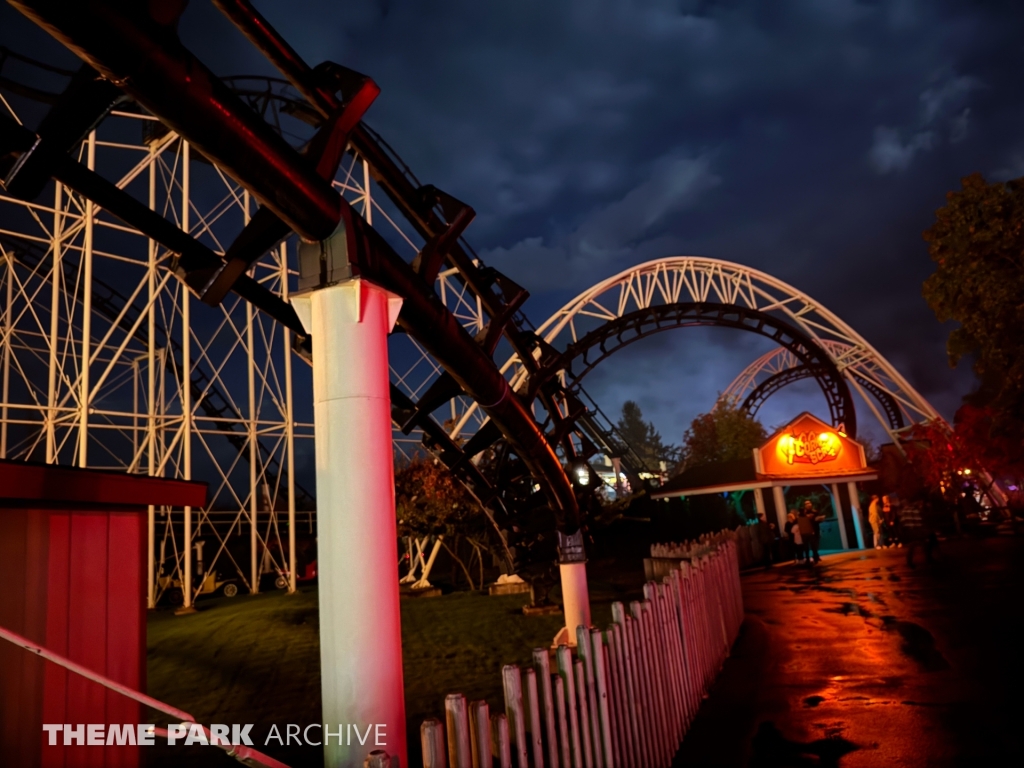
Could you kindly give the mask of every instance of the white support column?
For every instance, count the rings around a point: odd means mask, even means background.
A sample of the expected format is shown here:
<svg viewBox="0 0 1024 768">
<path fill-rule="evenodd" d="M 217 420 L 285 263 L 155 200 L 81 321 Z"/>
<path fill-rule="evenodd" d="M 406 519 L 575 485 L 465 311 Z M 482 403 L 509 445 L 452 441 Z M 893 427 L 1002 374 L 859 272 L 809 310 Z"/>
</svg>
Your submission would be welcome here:
<svg viewBox="0 0 1024 768">
<path fill-rule="evenodd" d="M 833 507 L 836 513 L 837 521 L 843 550 L 850 550 L 841 500 L 839 492 L 838 484 L 832 482 L 831 489 Z"/>
<path fill-rule="evenodd" d="M 585 562 L 559 563 L 565 626 L 556 636 L 554 645 L 564 643 L 571 646 L 576 646 L 576 628 L 580 626 L 591 627 L 589 591 Z"/>
<path fill-rule="evenodd" d="M 255 368 L 256 368 L 253 325 L 254 321 L 254 310 L 251 302 L 246 302 L 246 334 L 249 431 L 248 438 L 249 461 L 250 539 L 250 594 L 259 593 L 258 536 L 258 514 L 260 490 L 259 486 L 258 465 L 260 458 L 257 429 L 258 418 L 255 393 Z M 250 218 L 249 210 L 250 204 L 249 193 L 246 189 L 243 193 L 243 214 L 244 224 L 248 225 Z M 251 275 L 256 274 L 253 268 Z"/>
<path fill-rule="evenodd" d="M 762 488 L 755 488 L 754 491 L 755 507 L 758 517 L 763 516 L 767 522 L 766 508 Z"/>
<path fill-rule="evenodd" d="M 88 467 L 88 433 L 90 393 L 91 333 L 94 222 L 95 206 L 91 199 L 86 198 L 84 210 L 85 223 L 82 259 L 84 272 L 81 285 L 82 297 L 81 354 L 79 381 L 79 403 L 78 466 Z M 89 133 L 87 141 L 87 166 L 89 170 L 95 170 L 95 145 L 96 135 L 95 130 Z"/>
<path fill-rule="evenodd" d="M 294 439 L 294 419 L 291 346 L 293 337 L 291 331 L 283 330 L 284 346 L 285 406 L 285 447 L 287 458 L 288 539 L 289 552 L 288 559 L 289 582 L 288 589 L 289 595 L 296 592 L 297 567 L 296 554 L 296 525 Z M 280 295 L 284 301 L 289 301 L 289 279 L 286 243 L 281 243 L 280 248 L 280 260 L 281 272 Z"/>
<path fill-rule="evenodd" d="M 783 535 L 787 520 L 787 512 L 785 500 L 784 489 L 780 486 L 773 486 L 773 497 L 776 508 L 777 519 L 780 535 Z"/>
<path fill-rule="evenodd" d="M 191 481 L 192 459 L 191 453 L 192 435 L 191 360 L 190 291 L 183 284 L 181 289 L 182 303 L 181 313 L 182 329 L 182 365 L 181 388 L 183 460 L 183 478 Z M 192 601 L 192 509 L 188 505 L 184 509 L 184 527 L 182 553 L 184 560 L 184 572 L 182 581 L 184 602 L 179 612 L 185 613 L 193 611 Z M 181 225 L 184 232 L 189 233 L 190 159 L 189 143 L 182 139 L 182 164 Z"/>
<path fill-rule="evenodd" d="M 0 459 L 7 459 L 9 384 L 14 312 L 13 299 L 14 267 L 13 253 L 9 253 L 5 259 L 6 301 L 4 309 L 2 397 L 2 409 L 0 409 Z"/>
<path fill-rule="evenodd" d="M 152 477 L 155 473 L 157 464 L 156 447 L 156 349 L 155 319 L 156 315 L 156 263 L 157 245 L 155 240 L 149 238 L 148 243 L 147 286 L 148 290 L 147 315 L 147 425 L 146 435 L 147 451 L 147 474 Z M 147 607 L 153 610 L 156 606 L 156 573 L 157 565 L 155 555 L 156 532 L 155 505 L 149 505 L 147 511 Z M 150 210 L 156 210 L 156 157 L 152 145 L 149 149 L 148 200 Z"/>
<path fill-rule="evenodd" d="M 364 202 L 363 215 L 368 224 L 372 225 L 372 207 L 371 184 L 371 176 L 368 161 L 364 158 L 362 159 L 363 177 L 363 186 L 364 190 L 363 201 Z"/>
<path fill-rule="evenodd" d="M 856 482 L 848 482 L 847 486 L 851 507 L 851 513 L 853 521 L 858 549 L 864 549 L 865 545 L 859 495 Z"/>
<path fill-rule="evenodd" d="M 429 556 L 425 562 L 423 562 L 421 549 L 420 554 L 420 561 L 422 564 L 422 572 L 420 578 L 413 583 L 412 589 L 427 589 L 431 587 L 428 579 L 434 563 L 442 545 L 443 536 L 438 536 L 434 543 L 433 547 Z"/>
<path fill-rule="evenodd" d="M 318 524 L 318 557 L 323 720 L 334 732 L 348 724 L 380 724 L 384 750 L 408 766 L 407 754 L 398 580 L 396 576 L 397 546 L 387 339 L 401 303 L 397 297 L 358 277 L 291 299 L 313 341 L 313 386 Z M 324 746 L 325 765 L 331 768 L 362 768 L 369 747 L 332 742 Z"/>
<path fill-rule="evenodd" d="M 52 266 L 51 281 L 49 342 L 48 381 L 46 428 L 46 463 L 56 463 L 56 436 L 59 324 L 62 273 L 63 187 L 60 182 L 55 182 L 53 227 L 51 248 L 52 252 Z"/>
</svg>

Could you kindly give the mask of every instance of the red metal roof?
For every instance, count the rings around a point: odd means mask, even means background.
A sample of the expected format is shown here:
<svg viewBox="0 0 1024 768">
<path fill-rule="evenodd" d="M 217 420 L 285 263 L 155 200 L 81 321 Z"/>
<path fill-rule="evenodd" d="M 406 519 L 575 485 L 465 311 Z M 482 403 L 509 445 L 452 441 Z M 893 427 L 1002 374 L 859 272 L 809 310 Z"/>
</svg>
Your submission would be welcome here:
<svg viewBox="0 0 1024 768">
<path fill-rule="evenodd" d="M 158 478 L 113 471 L 104 471 L 36 463 L 0 460 L 0 504 L 11 501 L 36 502 L 46 505 L 101 505 L 134 506 L 159 505 L 203 507 L 207 497 L 207 484 L 203 482 Z"/>
</svg>

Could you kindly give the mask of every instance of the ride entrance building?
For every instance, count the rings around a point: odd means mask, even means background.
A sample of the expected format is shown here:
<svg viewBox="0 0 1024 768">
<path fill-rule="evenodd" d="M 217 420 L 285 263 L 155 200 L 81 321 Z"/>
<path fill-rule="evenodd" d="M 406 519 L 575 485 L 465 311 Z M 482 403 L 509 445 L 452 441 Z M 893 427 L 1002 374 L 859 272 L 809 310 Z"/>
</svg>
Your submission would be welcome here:
<svg viewBox="0 0 1024 768">
<path fill-rule="evenodd" d="M 809 413 L 804 412 L 774 433 L 763 445 L 753 450 L 750 457 L 696 467 L 685 471 L 651 494 L 654 500 L 701 495 L 752 491 L 757 512 L 767 519 L 773 514 L 780 530 L 784 529 L 787 513 L 787 495 L 794 488 L 805 486 L 823 486 L 830 495 L 834 516 L 831 520 L 837 533 L 832 545 L 845 549 L 865 547 L 857 483 L 878 479 L 876 471 L 868 466 L 863 446 L 839 429 L 834 428 Z M 828 549 L 828 522 L 823 525 L 823 545 Z"/>
</svg>

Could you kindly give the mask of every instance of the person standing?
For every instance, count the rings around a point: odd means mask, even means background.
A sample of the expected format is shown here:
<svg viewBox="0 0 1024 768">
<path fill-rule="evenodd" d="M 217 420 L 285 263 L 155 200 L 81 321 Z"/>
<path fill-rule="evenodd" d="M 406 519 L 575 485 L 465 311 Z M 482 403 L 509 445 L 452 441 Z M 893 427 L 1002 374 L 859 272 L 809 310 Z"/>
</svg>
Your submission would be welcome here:
<svg viewBox="0 0 1024 768">
<path fill-rule="evenodd" d="M 931 564 L 934 541 L 934 537 L 929 531 L 925 523 L 919 502 L 910 502 L 901 508 L 900 521 L 900 540 L 906 543 L 906 559 L 908 567 L 914 568 L 914 554 L 918 545 L 923 545 L 926 561 Z"/>
<path fill-rule="evenodd" d="M 797 514 L 795 510 L 790 510 L 787 517 L 785 532 L 791 543 L 793 550 L 793 560 L 795 564 L 801 562 L 804 556 L 804 542 L 800 530 Z"/>
<path fill-rule="evenodd" d="M 762 563 L 766 568 L 770 568 L 773 564 L 773 552 L 776 536 L 775 525 L 768 522 L 764 513 L 758 513 L 758 534 L 762 549 Z"/>
<path fill-rule="evenodd" d="M 807 516 L 806 508 L 798 512 L 797 518 L 797 522 L 804 545 L 806 564 L 810 567 L 813 558 L 817 557 L 817 544 L 814 539 L 814 525 L 811 517 Z"/>
<path fill-rule="evenodd" d="M 813 557 L 813 563 L 819 563 L 821 559 L 819 551 L 820 543 L 820 524 L 825 518 L 815 509 L 811 500 L 804 500 L 802 519 L 807 520 L 807 525 L 810 529 L 810 533 L 808 543 L 808 561 Z"/>
<path fill-rule="evenodd" d="M 881 549 L 883 545 L 882 532 L 882 518 L 880 497 L 876 494 L 872 494 L 869 506 L 869 513 L 868 518 L 869 524 L 873 532 L 874 548 Z"/>
<path fill-rule="evenodd" d="M 884 534 L 887 548 L 902 547 L 902 543 L 900 540 L 898 526 L 898 519 L 895 501 L 890 496 L 886 495 L 882 497 L 883 507 L 883 518 Z"/>
</svg>

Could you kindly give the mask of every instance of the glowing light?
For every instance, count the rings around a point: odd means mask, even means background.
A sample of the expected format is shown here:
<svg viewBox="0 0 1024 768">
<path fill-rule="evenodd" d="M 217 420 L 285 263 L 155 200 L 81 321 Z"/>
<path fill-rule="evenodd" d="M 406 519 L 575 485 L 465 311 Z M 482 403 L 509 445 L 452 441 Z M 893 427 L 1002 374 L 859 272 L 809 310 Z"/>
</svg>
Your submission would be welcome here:
<svg viewBox="0 0 1024 768">
<path fill-rule="evenodd" d="M 577 480 L 580 486 L 584 486 L 588 485 L 590 480 L 588 469 L 584 467 L 580 467 L 577 471 Z"/>
<path fill-rule="evenodd" d="M 802 463 L 817 464 L 821 462 L 835 460 L 839 455 L 843 446 L 839 437 L 835 432 L 826 432 L 816 433 L 809 431 L 797 434 L 787 434 L 780 437 L 776 448 L 787 464 Z"/>
</svg>

